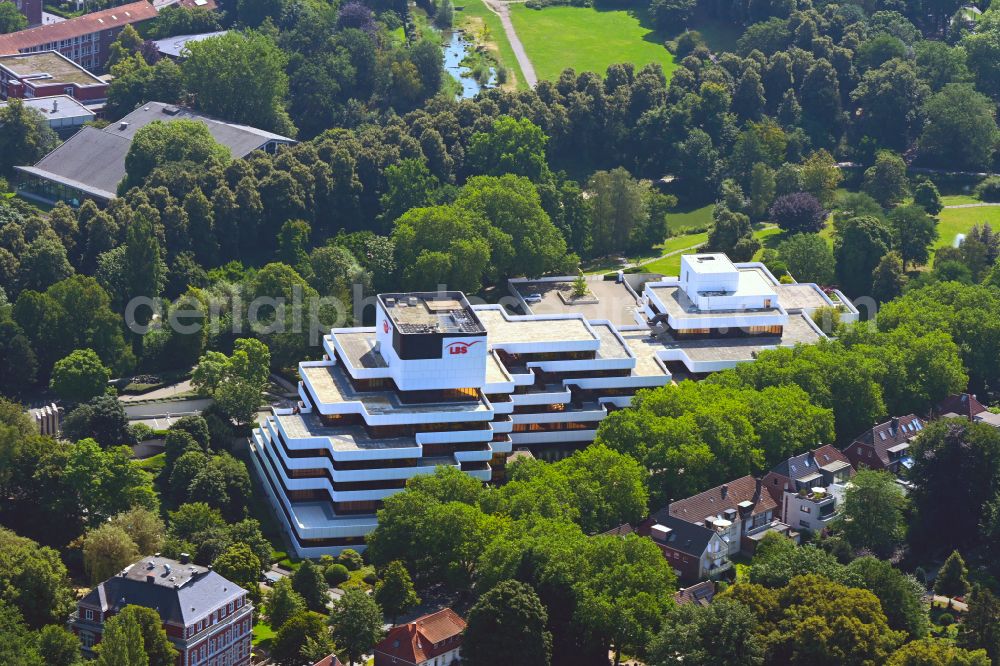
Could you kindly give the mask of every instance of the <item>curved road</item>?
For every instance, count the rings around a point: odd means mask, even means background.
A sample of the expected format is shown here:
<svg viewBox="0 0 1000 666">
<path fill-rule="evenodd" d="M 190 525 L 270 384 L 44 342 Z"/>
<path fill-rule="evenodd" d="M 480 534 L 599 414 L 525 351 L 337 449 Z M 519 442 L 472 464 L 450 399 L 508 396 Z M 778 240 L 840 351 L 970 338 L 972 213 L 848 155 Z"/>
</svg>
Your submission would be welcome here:
<svg viewBox="0 0 1000 666">
<path fill-rule="evenodd" d="M 484 5 L 499 17 L 507 38 L 513 50 L 524 78 L 530 88 L 534 88 L 537 83 L 537 78 L 532 64 L 511 22 L 508 4 L 502 0 L 484 0 Z"/>
</svg>

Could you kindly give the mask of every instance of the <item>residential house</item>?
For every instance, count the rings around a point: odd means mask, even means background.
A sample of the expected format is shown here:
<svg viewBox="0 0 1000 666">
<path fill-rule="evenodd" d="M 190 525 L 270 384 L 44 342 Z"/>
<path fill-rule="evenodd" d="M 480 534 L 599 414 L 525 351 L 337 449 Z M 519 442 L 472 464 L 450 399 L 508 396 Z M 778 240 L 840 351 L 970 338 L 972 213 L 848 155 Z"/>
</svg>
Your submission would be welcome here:
<svg viewBox="0 0 1000 666">
<path fill-rule="evenodd" d="M 688 498 L 672 502 L 668 507 L 668 515 L 716 531 L 727 545 L 729 557 L 741 553 L 752 554 L 758 541 L 768 532 L 776 532 L 798 541 L 799 533 L 778 518 L 778 505 L 770 494 L 763 490 L 763 480 L 748 475 L 713 488 Z"/>
<path fill-rule="evenodd" d="M 56 23 L 48 23 L 16 32 L 0 35 L 0 54 L 29 53 L 56 50 L 71 60 L 91 71 L 101 71 L 107 62 L 111 45 L 125 26 L 137 24 L 155 18 L 158 12 L 151 3 L 142 0 L 95 12 Z"/>
<path fill-rule="evenodd" d="M 336 655 L 331 653 L 331 654 L 313 663 L 312 666 L 343 666 L 342 662 L 339 659 Z"/>
<path fill-rule="evenodd" d="M 863 467 L 879 470 L 883 470 L 898 474 L 904 469 L 913 465 L 908 453 L 911 442 L 924 428 L 924 421 L 915 415 L 911 414 L 903 417 L 895 417 L 868 430 L 853 441 L 844 451 L 854 468 L 859 469 Z"/>
<path fill-rule="evenodd" d="M 791 526 L 811 531 L 822 530 L 838 517 L 837 510 L 843 494 L 844 485 L 855 473 L 846 455 L 832 446 L 825 445 L 817 449 L 795 456 L 783 461 L 764 477 L 764 487 L 778 505 L 778 515 L 783 522 Z"/>
<path fill-rule="evenodd" d="M 963 393 L 950 396 L 938 405 L 934 412 L 938 418 L 964 418 L 972 422 L 985 423 L 994 427 L 1000 428 L 1000 415 L 989 411 L 987 407 L 981 404 L 974 394 Z"/>
<path fill-rule="evenodd" d="M 79 637 L 84 655 L 94 657 L 94 646 L 100 641 L 106 621 L 127 605 L 136 605 L 154 609 L 160 616 L 163 628 L 178 654 L 175 666 L 191 666 L 203 664 L 226 664 L 230 666 L 248 666 L 251 662 L 251 642 L 253 623 L 253 608 L 246 590 L 208 568 L 191 564 L 185 554 L 179 561 L 157 556 L 147 557 L 98 585 L 80 600 L 76 611 L 71 617 L 70 628 Z"/>
<path fill-rule="evenodd" d="M 668 509 L 664 508 L 652 515 L 640 528 L 640 533 L 649 536 L 659 548 L 682 582 L 691 583 L 711 578 L 716 578 L 732 567 L 728 557 L 729 549 L 720 532 L 701 525 L 696 525 L 670 515 Z"/>
<path fill-rule="evenodd" d="M 691 603 L 706 606 L 710 604 L 713 599 L 716 592 L 716 585 L 714 581 L 706 580 L 685 588 L 680 588 L 674 595 L 675 602 L 679 605 Z"/>
<path fill-rule="evenodd" d="M 460 664 L 462 637 L 466 624 L 464 620 L 448 607 L 437 612 L 422 616 L 411 622 L 391 628 L 386 636 L 374 649 L 374 666 L 448 666 Z"/>
</svg>

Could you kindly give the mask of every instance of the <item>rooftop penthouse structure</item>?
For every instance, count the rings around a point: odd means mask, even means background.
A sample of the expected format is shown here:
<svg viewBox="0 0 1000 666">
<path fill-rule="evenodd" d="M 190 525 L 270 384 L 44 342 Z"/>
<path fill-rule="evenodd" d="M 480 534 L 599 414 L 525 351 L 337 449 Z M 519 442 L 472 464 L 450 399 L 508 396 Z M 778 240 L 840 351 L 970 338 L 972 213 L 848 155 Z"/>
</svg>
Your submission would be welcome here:
<svg viewBox="0 0 1000 666">
<path fill-rule="evenodd" d="M 574 279 L 511 280 L 511 290 L 527 314 L 512 314 L 500 305 L 471 305 L 462 292 L 384 293 L 376 299 L 375 327 L 334 328 L 323 340 L 324 359 L 299 364 L 298 403 L 292 408 L 274 408 L 250 439 L 253 465 L 297 555 L 310 558 L 364 545 L 364 536 L 374 528 L 383 499 L 403 489 L 407 479 L 447 464 L 487 483 L 504 481 L 507 458 L 515 448 L 528 450 L 537 458 L 555 460 L 592 442 L 600 422 L 611 411 L 628 406 L 637 390 L 667 385 L 673 380 L 671 365 L 694 356 L 694 368 L 678 367 L 684 373 L 706 372 L 744 361 L 740 336 L 678 333 L 676 345 L 669 331 L 660 331 L 662 317 L 652 310 L 674 293 L 674 303 L 691 303 L 727 323 L 739 314 L 755 326 L 769 327 L 767 335 L 749 334 L 755 349 L 771 346 L 793 319 L 809 330 L 808 342 L 824 336 L 802 313 L 791 316 L 768 290 L 766 269 L 754 264 L 747 278 L 737 274 L 735 301 L 719 288 L 706 309 L 700 293 L 717 284 L 690 279 L 647 283 L 642 298 L 624 281 L 590 281 L 585 296 L 562 289 Z M 703 370 L 698 356 L 737 345 L 738 352 L 713 352 L 722 359 Z M 738 287 L 746 279 L 756 292 L 757 302 Z M 739 272 L 723 255 L 708 255 Z"/>
</svg>

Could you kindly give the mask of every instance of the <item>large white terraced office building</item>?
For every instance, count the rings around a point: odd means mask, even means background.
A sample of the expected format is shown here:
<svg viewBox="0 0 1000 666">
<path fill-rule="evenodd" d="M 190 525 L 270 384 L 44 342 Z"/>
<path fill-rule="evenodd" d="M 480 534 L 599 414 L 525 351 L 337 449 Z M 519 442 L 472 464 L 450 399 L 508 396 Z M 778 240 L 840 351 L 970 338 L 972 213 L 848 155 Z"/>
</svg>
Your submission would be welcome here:
<svg viewBox="0 0 1000 666">
<path fill-rule="evenodd" d="M 382 500 L 401 490 L 413 475 L 431 473 L 437 465 L 449 465 L 485 482 L 504 480 L 507 455 L 524 447 L 540 458 L 556 459 L 593 441 L 599 422 L 612 410 L 628 406 L 637 389 L 663 386 L 680 377 L 701 376 L 749 360 L 761 349 L 813 342 L 825 336 L 808 315 L 822 307 L 840 307 L 842 320 L 856 318 L 857 310 L 839 293 L 833 301 L 816 285 L 782 285 L 760 264 L 733 264 L 723 254 L 684 255 L 680 278 L 653 279 L 636 291 L 627 281 L 589 281 L 586 296 L 573 295 L 573 277 L 510 281 L 510 290 L 525 314 L 511 314 L 499 305 L 472 305 L 461 292 L 381 294 L 377 300 L 374 327 L 333 329 L 324 339 L 325 360 L 300 362 L 299 402 L 295 408 L 274 408 L 251 437 L 252 463 L 298 556 L 311 557 L 364 547 L 364 536 L 373 529 Z"/>
</svg>

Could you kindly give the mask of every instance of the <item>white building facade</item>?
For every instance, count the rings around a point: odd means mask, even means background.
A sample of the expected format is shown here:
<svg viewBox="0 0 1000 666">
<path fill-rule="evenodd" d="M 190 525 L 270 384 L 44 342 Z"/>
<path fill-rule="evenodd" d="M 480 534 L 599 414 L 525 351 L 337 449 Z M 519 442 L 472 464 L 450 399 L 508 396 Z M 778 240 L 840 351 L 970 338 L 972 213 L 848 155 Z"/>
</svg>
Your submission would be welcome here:
<svg viewBox="0 0 1000 666">
<path fill-rule="evenodd" d="M 487 483 L 504 481 L 507 456 L 516 448 L 528 448 L 536 458 L 555 460 L 592 442 L 599 424 L 613 409 L 627 407 L 638 389 L 663 386 L 673 381 L 668 365 L 677 352 L 661 342 L 642 312 L 654 311 L 659 294 L 641 299 L 629 289 L 636 324 L 624 326 L 571 311 L 512 316 L 501 305 L 471 305 L 461 292 L 382 294 L 377 298 L 375 326 L 334 329 L 323 339 L 324 359 L 300 363 L 299 402 L 293 409 L 273 409 L 250 440 L 253 466 L 298 557 L 338 553 L 345 548 L 364 549 L 364 536 L 374 528 L 381 501 L 404 488 L 407 479 L 447 464 Z M 729 359 L 727 368 L 742 359 Z"/>
</svg>

